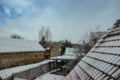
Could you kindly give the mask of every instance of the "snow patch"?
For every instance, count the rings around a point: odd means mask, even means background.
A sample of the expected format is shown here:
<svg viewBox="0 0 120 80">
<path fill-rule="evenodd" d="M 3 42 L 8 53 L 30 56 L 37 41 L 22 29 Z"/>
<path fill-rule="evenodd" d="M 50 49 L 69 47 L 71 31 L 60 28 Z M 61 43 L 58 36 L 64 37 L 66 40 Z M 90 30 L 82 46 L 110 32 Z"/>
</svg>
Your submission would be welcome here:
<svg viewBox="0 0 120 80">
<path fill-rule="evenodd" d="M 48 73 L 46 74 L 38 77 L 34 80 L 64 80 L 65 78 L 65 77 L 61 75 L 57 75 Z"/>
</svg>

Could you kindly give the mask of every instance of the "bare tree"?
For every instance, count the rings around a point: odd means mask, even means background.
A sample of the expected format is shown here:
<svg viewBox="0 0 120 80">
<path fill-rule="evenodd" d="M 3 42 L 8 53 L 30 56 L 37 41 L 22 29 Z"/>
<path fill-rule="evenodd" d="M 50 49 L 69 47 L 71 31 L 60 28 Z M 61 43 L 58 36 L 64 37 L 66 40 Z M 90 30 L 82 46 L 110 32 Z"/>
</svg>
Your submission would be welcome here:
<svg viewBox="0 0 120 80">
<path fill-rule="evenodd" d="M 40 42 L 45 36 L 44 32 L 45 34 L 44 30 L 45 31 L 44 26 L 43 25 L 39 31 L 39 36 Z"/>
<path fill-rule="evenodd" d="M 46 47 L 49 42 L 50 42 L 52 38 L 52 33 L 51 35 L 50 28 L 49 27 L 45 28 L 43 25 L 39 31 L 39 36 L 40 44 L 42 44 L 44 48 L 45 47 Z"/>
<path fill-rule="evenodd" d="M 51 41 L 52 35 L 50 31 L 50 28 L 48 26 L 45 31 L 45 39 L 47 42 Z"/>
<path fill-rule="evenodd" d="M 40 42 L 44 37 L 45 41 L 49 42 L 50 40 L 51 42 L 52 35 L 50 31 L 50 28 L 49 27 L 45 28 L 43 25 L 39 31 L 39 38 Z"/>
</svg>

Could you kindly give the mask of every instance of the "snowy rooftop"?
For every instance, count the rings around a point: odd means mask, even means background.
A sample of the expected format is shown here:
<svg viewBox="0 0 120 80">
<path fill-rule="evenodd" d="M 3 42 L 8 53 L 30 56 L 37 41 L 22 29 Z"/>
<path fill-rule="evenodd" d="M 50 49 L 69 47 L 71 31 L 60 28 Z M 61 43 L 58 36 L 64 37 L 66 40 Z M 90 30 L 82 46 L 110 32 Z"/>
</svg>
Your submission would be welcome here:
<svg viewBox="0 0 120 80">
<path fill-rule="evenodd" d="M 13 79 L 16 80 L 25 80 L 27 79 L 15 78 Z"/>
<path fill-rule="evenodd" d="M 65 80 L 120 80 L 120 24 L 119 27 L 111 28 L 97 43 L 88 53 L 76 66 L 67 76 Z"/>
<path fill-rule="evenodd" d="M 58 60 L 62 59 L 67 60 L 65 59 L 71 60 L 76 58 L 75 51 L 76 53 L 76 48 L 66 48 L 65 53 L 65 54 L 61 56 L 53 57 L 50 59 L 60 59 Z"/>
<path fill-rule="evenodd" d="M 33 64 L 25 65 L 11 68 L 0 70 L 0 76 L 3 80 L 4 79 L 10 76 L 14 73 L 21 72 L 32 68 L 37 67 L 41 65 L 46 64 L 52 61 L 55 61 L 53 60 L 45 60 L 45 61 Z"/>
<path fill-rule="evenodd" d="M 76 48 L 66 48 L 65 53 L 65 55 L 73 55 L 74 57 L 76 50 Z"/>
<path fill-rule="evenodd" d="M 20 52 L 33 51 L 44 51 L 44 49 L 37 41 L 33 41 L 21 39 L 17 39 L 6 37 L 4 38 L 0 38 L 0 53 L 13 52 Z"/>
<path fill-rule="evenodd" d="M 63 60 L 71 60 L 76 58 L 76 56 L 63 55 L 61 56 L 53 57 L 50 59 L 54 59 Z"/>
<path fill-rule="evenodd" d="M 48 73 L 42 76 L 40 76 L 34 80 L 64 80 L 65 78 L 65 77 L 61 75 L 57 75 Z"/>
</svg>

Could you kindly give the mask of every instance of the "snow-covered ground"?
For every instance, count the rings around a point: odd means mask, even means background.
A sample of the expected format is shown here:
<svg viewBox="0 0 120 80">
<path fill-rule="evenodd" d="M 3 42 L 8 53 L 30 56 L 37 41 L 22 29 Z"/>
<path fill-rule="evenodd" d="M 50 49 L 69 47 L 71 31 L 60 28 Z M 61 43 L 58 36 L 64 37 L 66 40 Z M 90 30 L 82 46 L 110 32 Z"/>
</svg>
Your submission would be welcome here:
<svg viewBox="0 0 120 80">
<path fill-rule="evenodd" d="M 65 78 L 65 76 L 52 74 L 48 73 L 46 74 L 38 77 L 34 80 L 64 80 Z"/>
<path fill-rule="evenodd" d="M 13 79 L 16 80 L 25 80 L 27 79 L 15 78 Z"/>
<path fill-rule="evenodd" d="M 41 65 L 48 63 L 54 60 L 46 60 L 38 63 L 36 63 L 27 65 L 19 66 L 11 68 L 0 70 L 0 76 L 3 80 L 4 79 L 10 76 L 14 73 L 20 72 L 25 70 L 29 69 L 40 66 Z"/>
</svg>

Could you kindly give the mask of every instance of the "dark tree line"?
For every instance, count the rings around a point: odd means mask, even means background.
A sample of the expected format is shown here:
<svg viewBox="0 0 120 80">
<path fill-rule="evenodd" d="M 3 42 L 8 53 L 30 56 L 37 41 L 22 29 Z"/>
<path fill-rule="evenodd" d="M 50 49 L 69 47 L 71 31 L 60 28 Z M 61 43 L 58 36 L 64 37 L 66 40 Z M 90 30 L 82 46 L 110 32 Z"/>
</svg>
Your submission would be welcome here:
<svg viewBox="0 0 120 80">
<path fill-rule="evenodd" d="M 72 45 L 71 41 L 67 40 L 62 40 L 64 41 L 60 41 L 62 42 L 61 47 L 61 54 L 62 56 L 65 52 L 66 47 L 72 47 Z"/>
</svg>

